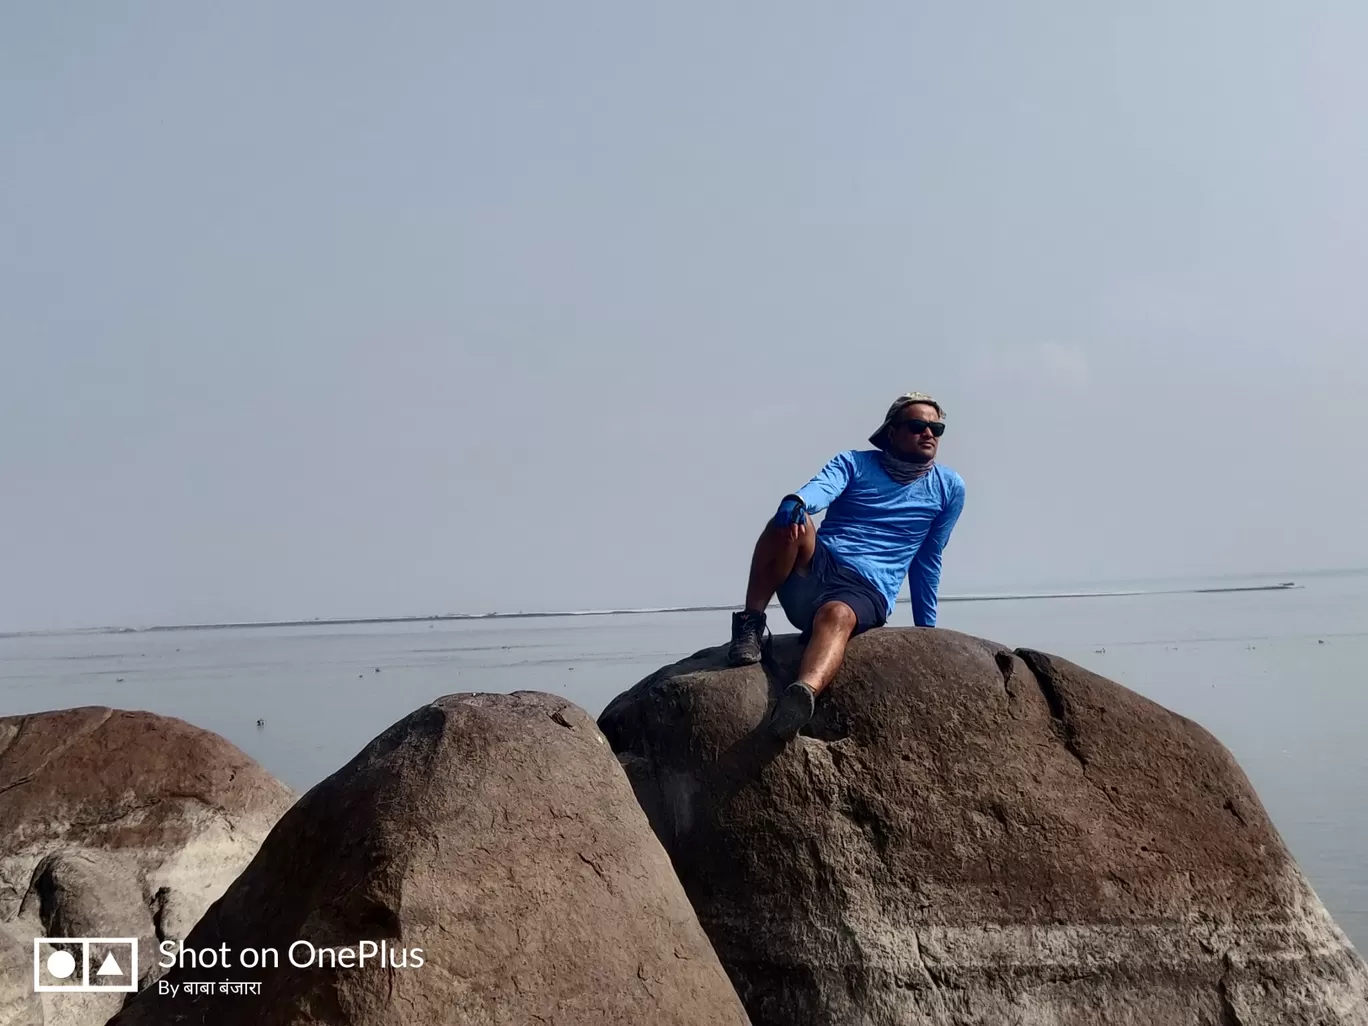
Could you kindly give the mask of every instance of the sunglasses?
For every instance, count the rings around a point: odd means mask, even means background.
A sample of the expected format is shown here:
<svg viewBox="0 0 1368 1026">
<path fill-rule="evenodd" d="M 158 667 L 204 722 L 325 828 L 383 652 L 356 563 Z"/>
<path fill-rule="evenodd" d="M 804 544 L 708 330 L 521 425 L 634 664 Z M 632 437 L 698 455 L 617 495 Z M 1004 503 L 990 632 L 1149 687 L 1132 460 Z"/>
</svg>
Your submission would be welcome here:
<svg viewBox="0 0 1368 1026">
<path fill-rule="evenodd" d="M 909 431 L 914 434 L 920 434 L 929 427 L 934 437 L 940 438 L 945 432 L 945 423 L 938 421 L 930 421 L 909 418 L 903 420 L 895 421 L 893 426 Z"/>
</svg>

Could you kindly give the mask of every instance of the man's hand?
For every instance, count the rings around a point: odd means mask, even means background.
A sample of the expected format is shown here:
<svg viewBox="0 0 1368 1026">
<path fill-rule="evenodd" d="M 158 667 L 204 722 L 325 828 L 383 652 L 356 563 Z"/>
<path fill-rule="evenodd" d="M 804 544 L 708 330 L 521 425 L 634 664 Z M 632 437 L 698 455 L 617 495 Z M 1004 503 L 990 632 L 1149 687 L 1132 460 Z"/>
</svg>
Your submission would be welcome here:
<svg viewBox="0 0 1368 1026">
<path fill-rule="evenodd" d="M 783 499 L 772 522 L 775 527 L 785 531 L 790 541 L 796 540 L 805 528 L 806 516 L 805 506 L 802 500 L 796 496 L 789 495 Z"/>
</svg>

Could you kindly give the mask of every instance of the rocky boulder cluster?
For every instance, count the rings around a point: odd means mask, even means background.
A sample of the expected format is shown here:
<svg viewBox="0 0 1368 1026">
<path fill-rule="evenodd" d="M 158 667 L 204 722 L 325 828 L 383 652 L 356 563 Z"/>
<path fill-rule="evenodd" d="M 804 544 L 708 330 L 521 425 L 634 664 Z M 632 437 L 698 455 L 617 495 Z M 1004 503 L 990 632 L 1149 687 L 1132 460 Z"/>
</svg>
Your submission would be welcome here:
<svg viewBox="0 0 1368 1026">
<path fill-rule="evenodd" d="M 158 1024 L 576 1026 L 727 1024 L 762 1026 L 1243 1026 L 1368 1024 L 1368 971 L 1302 875 L 1233 757 L 1202 727 L 1068 661 L 939 629 L 883 629 L 859 637 L 803 735 L 782 746 L 763 727 L 801 652 L 795 638 L 778 639 L 766 665 L 730 669 L 713 649 L 661 670 L 612 702 L 597 722 L 563 699 L 537 693 L 449 695 L 408 715 L 299 800 L 233 746 L 182 722 L 142 713 L 82 709 L 0 720 L 0 1025 Z M 227 964 L 177 964 L 164 972 L 145 954 L 135 993 L 33 994 L 32 939 L 98 935 L 228 953 Z"/>
</svg>

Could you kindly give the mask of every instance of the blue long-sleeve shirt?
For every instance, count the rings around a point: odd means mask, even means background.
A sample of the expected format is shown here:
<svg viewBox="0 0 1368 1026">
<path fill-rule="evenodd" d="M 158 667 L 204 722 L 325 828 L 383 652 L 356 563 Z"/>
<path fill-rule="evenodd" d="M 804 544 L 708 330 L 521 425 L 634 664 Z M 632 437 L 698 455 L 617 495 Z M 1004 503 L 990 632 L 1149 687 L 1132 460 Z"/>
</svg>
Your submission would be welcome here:
<svg viewBox="0 0 1368 1026">
<path fill-rule="evenodd" d="M 851 451 L 836 454 L 810 482 L 796 492 L 810 514 L 828 510 L 817 536 L 835 560 L 861 574 L 883 594 L 891 617 L 904 576 L 908 578 L 915 625 L 934 627 L 943 551 L 963 507 L 966 486 L 958 473 L 937 463 L 926 476 L 906 486 L 896 482 L 883 470 L 877 450 Z"/>
</svg>

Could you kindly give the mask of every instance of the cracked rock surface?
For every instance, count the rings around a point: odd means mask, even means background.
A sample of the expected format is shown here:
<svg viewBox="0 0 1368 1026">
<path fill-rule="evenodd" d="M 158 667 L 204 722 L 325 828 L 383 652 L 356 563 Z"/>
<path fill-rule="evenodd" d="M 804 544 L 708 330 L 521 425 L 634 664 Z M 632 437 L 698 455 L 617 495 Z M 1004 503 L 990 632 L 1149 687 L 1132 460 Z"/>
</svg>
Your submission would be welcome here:
<svg viewBox="0 0 1368 1026">
<path fill-rule="evenodd" d="M 0 718 L 0 954 L 0 1023 L 77 1025 L 102 1024 L 118 1009 L 126 994 L 38 994 L 34 993 L 33 938 L 91 936 L 139 939 L 138 983 L 145 984 L 156 974 L 156 943 L 181 939 L 254 855 L 259 844 L 294 799 L 289 789 L 225 739 L 172 717 L 96 707 Z M 60 983 L 43 976 L 45 986 Z"/>
<path fill-rule="evenodd" d="M 727 669 L 721 647 L 661 670 L 611 703 L 599 719 L 756 1026 L 1170 1026 L 1339 1026 L 1368 1023 L 1368 972 L 1293 860 L 1234 758 L 1203 727 L 1059 657 L 1003 646 L 943 629 L 889 628 L 858 637 L 805 734 L 783 748 L 762 729 L 775 695 L 793 676 L 801 650 L 795 638 L 777 638 L 771 665 Z"/>
<path fill-rule="evenodd" d="M 110 1026 L 186 1023 L 260 1026 L 460 1024 L 464 1026 L 712 1026 L 748 1026 L 744 1012 L 623 772 L 590 716 L 556 696 L 526 692 L 507 695 L 454 694 L 419 709 L 381 734 L 348 764 L 311 790 L 281 819 L 253 861 L 190 933 L 187 948 L 273 948 L 281 954 L 279 969 L 169 970 L 167 985 L 209 980 L 261 982 L 260 996 L 161 996 L 154 990 L 143 991 Z M 335 950 L 385 944 L 384 964 L 373 955 L 364 967 L 298 969 L 289 965 L 288 948 L 298 942 Z"/>
</svg>

